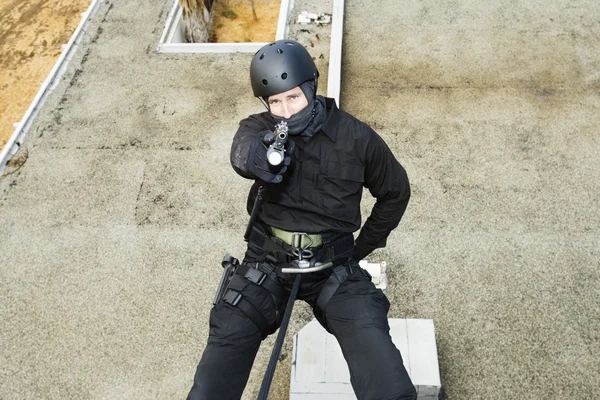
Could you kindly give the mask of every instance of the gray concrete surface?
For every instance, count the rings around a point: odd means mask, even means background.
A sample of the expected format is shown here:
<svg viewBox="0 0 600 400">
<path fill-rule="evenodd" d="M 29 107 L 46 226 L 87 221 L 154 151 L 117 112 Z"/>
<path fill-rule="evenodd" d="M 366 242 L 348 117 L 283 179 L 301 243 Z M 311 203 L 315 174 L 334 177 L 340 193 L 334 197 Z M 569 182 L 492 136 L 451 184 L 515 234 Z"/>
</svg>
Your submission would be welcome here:
<svg viewBox="0 0 600 400">
<path fill-rule="evenodd" d="M 414 194 L 403 222 L 373 259 L 387 261 L 390 273 L 390 317 L 432 318 L 436 325 L 442 380 L 448 399 L 599 399 L 600 351 L 600 252 L 599 211 L 600 5 L 592 0 L 557 1 L 437 2 L 426 0 L 410 2 L 346 0 L 342 106 L 379 130 L 408 171 Z M 40 113 L 19 156 L 24 165 L 10 169 L 0 181 L 0 399 L 184 399 L 207 337 L 209 308 L 221 270 L 219 262 L 226 250 L 241 257 L 246 222 L 245 195 L 250 183 L 237 176 L 228 165 L 228 148 L 238 120 L 261 107 L 252 97 L 247 78 L 249 55 L 163 55 L 154 53 L 171 2 L 152 1 L 139 8 L 136 2 L 104 1 L 85 40 L 62 81 Z M 291 343 L 288 339 L 272 390 L 272 399 L 286 399 Z M 262 346 L 244 398 L 255 399 L 273 339 Z M 287 339 L 311 318 L 308 308 L 298 303 Z M 373 202 L 365 198 L 365 215 Z"/>
</svg>

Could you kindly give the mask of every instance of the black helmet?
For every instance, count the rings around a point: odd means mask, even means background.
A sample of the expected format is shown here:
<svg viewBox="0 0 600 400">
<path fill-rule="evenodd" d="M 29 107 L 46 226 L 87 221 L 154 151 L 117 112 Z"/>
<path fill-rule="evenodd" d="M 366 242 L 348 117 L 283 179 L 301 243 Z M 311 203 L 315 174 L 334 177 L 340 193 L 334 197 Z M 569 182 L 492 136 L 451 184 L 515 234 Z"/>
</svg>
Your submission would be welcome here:
<svg viewBox="0 0 600 400">
<path fill-rule="evenodd" d="M 319 75 L 317 68 L 311 56 L 305 48 L 298 42 L 284 39 L 276 41 L 262 47 L 254 56 L 251 62 L 250 71 L 250 76 L 253 92 L 256 97 L 265 98 L 269 96 L 284 92 L 293 88 L 308 80 L 316 80 Z"/>
</svg>

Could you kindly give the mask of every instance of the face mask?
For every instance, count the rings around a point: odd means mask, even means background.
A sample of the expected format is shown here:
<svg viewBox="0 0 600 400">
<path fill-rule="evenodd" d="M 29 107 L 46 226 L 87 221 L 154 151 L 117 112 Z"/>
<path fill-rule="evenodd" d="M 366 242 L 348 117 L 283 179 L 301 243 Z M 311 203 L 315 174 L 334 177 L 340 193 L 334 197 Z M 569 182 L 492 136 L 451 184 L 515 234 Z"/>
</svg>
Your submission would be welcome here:
<svg viewBox="0 0 600 400">
<path fill-rule="evenodd" d="M 286 121 L 288 128 L 288 133 L 291 135 L 296 135 L 300 134 L 308 127 L 312 120 L 314 116 L 314 101 L 311 101 L 305 108 L 293 115 L 288 119 L 280 117 L 272 116 L 278 123 L 282 121 Z"/>
<path fill-rule="evenodd" d="M 288 132 L 291 136 L 300 134 L 303 136 L 310 137 L 322 127 L 326 117 L 324 100 L 321 96 L 315 97 L 316 85 L 314 80 L 308 80 L 299 85 L 309 103 L 304 109 L 287 119 L 280 117 L 273 116 L 277 123 L 285 120 L 288 125 Z M 267 103 L 267 97 L 264 102 Z"/>
</svg>

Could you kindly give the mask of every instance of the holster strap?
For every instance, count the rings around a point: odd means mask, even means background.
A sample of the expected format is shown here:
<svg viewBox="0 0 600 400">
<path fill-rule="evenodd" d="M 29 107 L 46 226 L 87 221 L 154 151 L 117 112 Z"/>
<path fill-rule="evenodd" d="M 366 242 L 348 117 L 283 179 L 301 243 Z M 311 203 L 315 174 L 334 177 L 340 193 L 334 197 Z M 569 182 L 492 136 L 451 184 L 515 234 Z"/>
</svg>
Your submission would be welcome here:
<svg viewBox="0 0 600 400">
<path fill-rule="evenodd" d="M 248 282 L 241 279 L 235 279 L 235 275 L 231 282 L 223 298 L 223 301 L 239 309 L 244 314 L 254 323 L 261 333 L 264 340 L 271 332 L 271 326 L 261 312 L 250 301 L 246 300 L 242 292 L 248 283 Z"/>
<path fill-rule="evenodd" d="M 317 318 L 328 332 L 329 330 L 326 324 L 325 313 L 327 305 L 342 283 L 348 279 L 348 277 L 355 273 L 359 273 L 371 279 L 371 275 L 356 264 L 353 265 L 340 265 L 334 268 L 332 272 L 324 284 L 315 304 L 315 308 L 314 311 Z"/>
<path fill-rule="evenodd" d="M 283 301 L 287 298 L 288 294 L 279 282 L 274 279 L 275 273 L 268 274 L 260 270 L 262 263 L 243 263 L 237 269 L 236 273 L 242 276 L 252 283 L 263 287 L 274 296 Z"/>
</svg>

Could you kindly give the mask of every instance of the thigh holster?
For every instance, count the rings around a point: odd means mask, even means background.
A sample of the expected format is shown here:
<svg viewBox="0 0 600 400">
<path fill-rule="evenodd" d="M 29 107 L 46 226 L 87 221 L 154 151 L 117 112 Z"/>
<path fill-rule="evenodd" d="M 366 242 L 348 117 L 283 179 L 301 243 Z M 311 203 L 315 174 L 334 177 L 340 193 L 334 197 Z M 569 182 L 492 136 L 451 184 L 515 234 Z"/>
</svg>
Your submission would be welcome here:
<svg viewBox="0 0 600 400">
<path fill-rule="evenodd" d="M 285 304 L 288 294 L 281 284 L 277 281 L 274 273 L 269 273 L 262 271 L 260 263 L 244 263 L 237 268 L 235 275 L 232 278 L 223 296 L 222 300 L 226 303 L 237 308 L 251 320 L 257 327 L 261 333 L 263 339 L 276 330 L 281 322 L 281 316 L 279 310 L 279 304 Z M 273 302 L 275 306 L 276 321 L 272 324 L 267 320 L 259 308 L 254 303 L 252 296 L 248 296 L 248 290 L 246 289 L 248 285 L 254 285 L 259 286 L 270 293 L 273 297 Z"/>
</svg>

